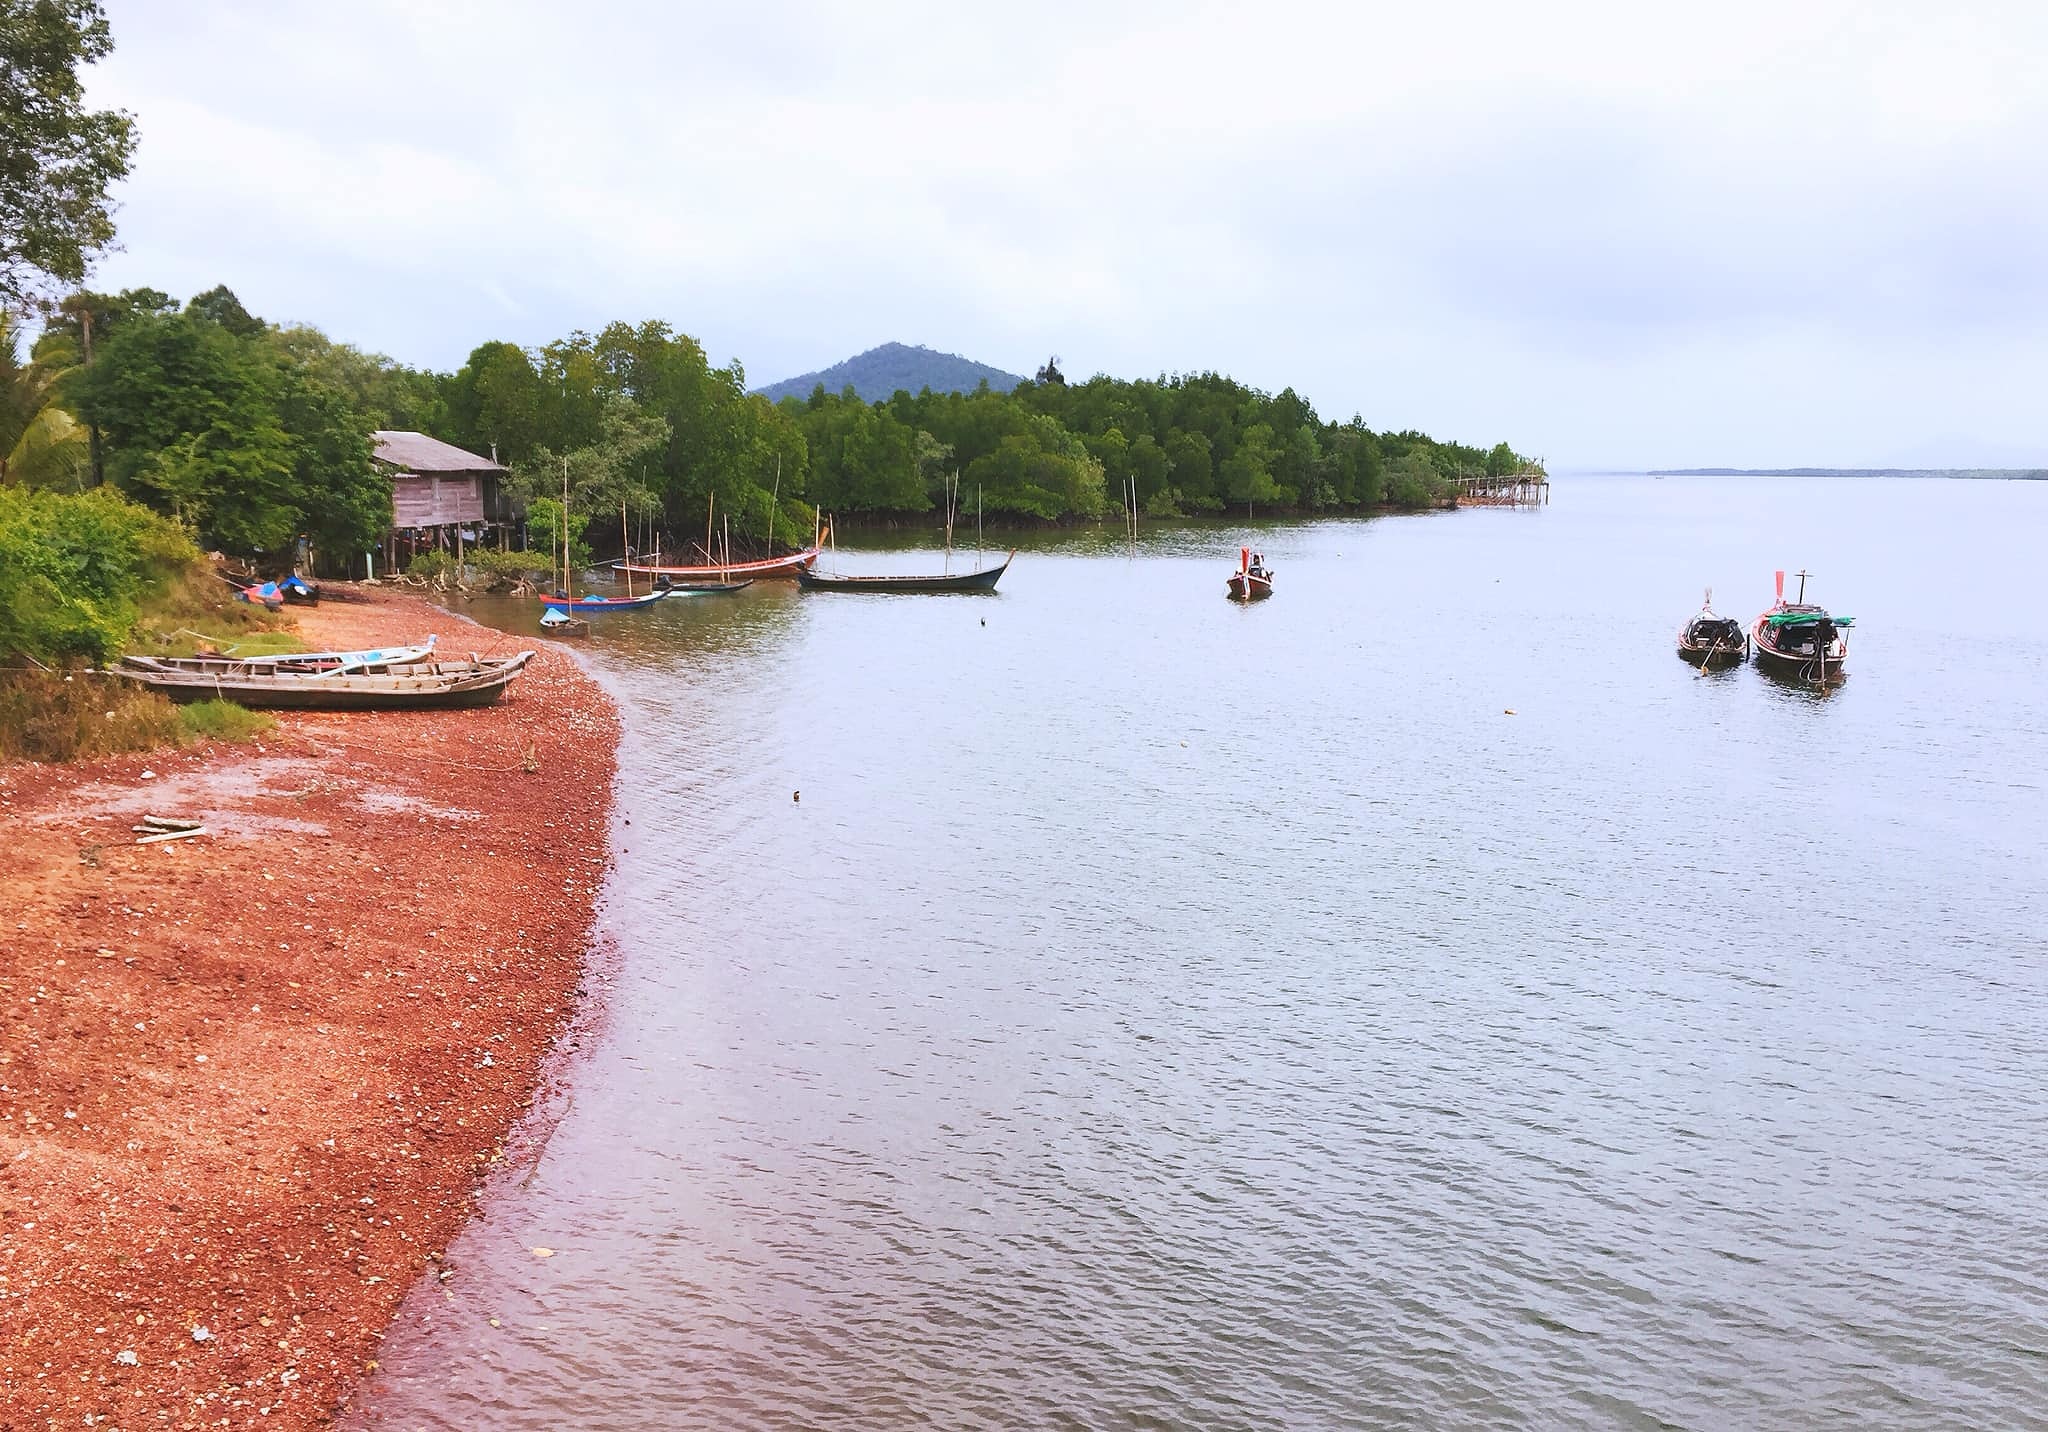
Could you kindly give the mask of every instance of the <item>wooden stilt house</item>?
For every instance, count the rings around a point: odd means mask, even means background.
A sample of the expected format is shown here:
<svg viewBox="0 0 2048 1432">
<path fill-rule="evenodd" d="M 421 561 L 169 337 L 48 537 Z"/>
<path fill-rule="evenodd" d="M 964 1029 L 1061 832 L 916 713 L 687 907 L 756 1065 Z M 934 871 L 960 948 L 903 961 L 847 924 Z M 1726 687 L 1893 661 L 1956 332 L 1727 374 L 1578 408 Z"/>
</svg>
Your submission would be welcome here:
<svg viewBox="0 0 2048 1432">
<path fill-rule="evenodd" d="M 401 570 L 416 552 L 443 548 L 459 554 L 469 546 L 487 542 L 510 528 L 516 520 L 503 484 L 509 470 L 495 461 L 418 432 L 381 430 L 373 433 L 375 463 L 392 478 L 394 521 L 385 543 L 384 571 Z"/>
</svg>

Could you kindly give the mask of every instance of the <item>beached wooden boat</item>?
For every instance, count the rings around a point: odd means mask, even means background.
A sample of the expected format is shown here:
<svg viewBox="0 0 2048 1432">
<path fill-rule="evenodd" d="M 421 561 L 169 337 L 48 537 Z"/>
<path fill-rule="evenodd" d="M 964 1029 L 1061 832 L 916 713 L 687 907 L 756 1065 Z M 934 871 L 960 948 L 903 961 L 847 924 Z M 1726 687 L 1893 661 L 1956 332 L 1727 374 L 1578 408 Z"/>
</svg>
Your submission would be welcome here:
<svg viewBox="0 0 2048 1432">
<path fill-rule="evenodd" d="M 1013 548 L 1001 564 L 974 572 L 956 575 L 850 576 L 828 576 L 808 571 L 797 573 L 798 586 L 805 591 L 856 592 L 901 594 L 922 593 L 971 593 L 992 592 L 1016 554 Z"/>
<path fill-rule="evenodd" d="M 612 570 L 639 576 L 663 576 L 695 583 L 724 584 L 737 579 L 790 578 L 815 566 L 821 554 L 822 547 L 816 545 L 804 551 L 760 560 L 719 565 L 673 565 L 650 562 L 613 561 Z"/>
<path fill-rule="evenodd" d="M 230 666 L 239 670 L 273 670 L 277 672 L 344 672 L 389 666 L 408 666 L 434 656 L 434 644 L 440 637 L 432 636 L 409 647 L 372 647 L 366 651 L 278 651 L 270 656 L 232 656 L 224 651 L 203 651 L 197 656 L 175 656 L 159 659 L 180 666 Z"/>
<path fill-rule="evenodd" d="M 602 613 L 644 609 L 667 597 L 672 589 L 659 589 L 651 593 L 639 596 L 609 597 L 586 594 L 581 597 L 572 597 L 559 592 L 539 594 L 539 599 L 543 605 L 551 609 L 584 613 Z"/>
<path fill-rule="evenodd" d="M 1247 548 L 1241 548 L 1239 569 L 1227 578 L 1227 593 L 1231 600 L 1240 601 L 1260 600 L 1269 597 L 1273 590 L 1273 571 L 1265 566 L 1262 556 L 1256 556 Z"/>
<path fill-rule="evenodd" d="M 1824 686 L 1843 679 L 1847 650 L 1846 630 L 1854 624 L 1854 618 L 1833 616 L 1825 608 L 1804 602 L 1806 580 L 1811 574 L 1801 570 L 1798 600 L 1788 603 L 1784 600 L 1784 571 L 1776 572 L 1777 605 L 1758 616 L 1751 630 L 1751 641 L 1759 666 L 1773 673 Z"/>
<path fill-rule="evenodd" d="M 534 653 L 529 651 L 505 658 L 426 663 L 340 672 L 291 672 L 205 659 L 128 658 L 117 670 L 118 674 L 182 703 L 220 698 L 253 708 L 311 710 L 388 710 L 480 707 L 496 702 Z"/>
<path fill-rule="evenodd" d="M 1738 620 L 1720 616 L 1711 610 L 1711 589 L 1701 610 L 1680 629 L 1677 640 L 1677 653 L 1688 662 L 1707 668 L 1734 666 L 1747 658 L 1748 638 Z"/>
</svg>

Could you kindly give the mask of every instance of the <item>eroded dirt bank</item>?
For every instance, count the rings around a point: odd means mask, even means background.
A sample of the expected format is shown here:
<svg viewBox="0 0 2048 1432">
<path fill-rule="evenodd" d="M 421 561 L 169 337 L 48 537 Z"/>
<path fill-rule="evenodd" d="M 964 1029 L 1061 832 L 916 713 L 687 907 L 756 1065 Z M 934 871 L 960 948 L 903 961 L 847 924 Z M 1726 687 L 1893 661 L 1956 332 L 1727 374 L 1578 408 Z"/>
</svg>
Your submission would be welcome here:
<svg viewBox="0 0 2048 1432">
<path fill-rule="evenodd" d="M 61 767 L 0 767 L 0 1259 L 0 1428 L 319 1426 L 369 1365 L 393 1308 L 461 1222 L 575 997 L 602 871 L 619 725 L 611 701 L 565 656 L 546 644 L 499 707 L 453 713 L 287 714 L 261 743 Z M 383 646 L 439 632 L 444 655 L 520 645 L 411 597 L 380 593 L 371 604 L 325 604 L 301 616 L 302 634 L 319 647 Z M 139 847 L 130 828 L 143 812 L 204 818 L 211 835 Z"/>
</svg>

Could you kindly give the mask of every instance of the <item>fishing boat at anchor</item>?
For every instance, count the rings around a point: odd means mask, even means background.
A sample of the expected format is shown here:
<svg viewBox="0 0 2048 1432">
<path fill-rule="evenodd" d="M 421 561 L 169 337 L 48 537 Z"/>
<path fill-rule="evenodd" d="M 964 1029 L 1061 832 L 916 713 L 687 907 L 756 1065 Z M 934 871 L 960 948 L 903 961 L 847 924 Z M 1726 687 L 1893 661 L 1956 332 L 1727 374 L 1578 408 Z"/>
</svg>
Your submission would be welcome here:
<svg viewBox="0 0 2048 1432">
<path fill-rule="evenodd" d="M 648 594 L 639 596 L 598 596 L 587 593 L 580 597 L 573 597 L 563 592 L 541 593 L 538 598 L 544 606 L 552 610 L 589 613 L 594 612 L 612 612 L 644 609 L 672 594 L 673 589 L 658 589 Z"/>
<path fill-rule="evenodd" d="M 974 572 L 962 574 L 844 576 L 802 571 L 796 575 L 799 588 L 805 591 L 887 593 L 898 594 L 927 593 L 992 593 L 1016 554 L 1013 548 L 1001 564 Z"/>
<path fill-rule="evenodd" d="M 1757 617 L 1751 631 L 1751 640 L 1759 666 L 1776 674 L 1823 686 L 1842 680 L 1848 647 L 1845 633 L 1854 623 L 1854 618 L 1835 616 L 1822 607 L 1804 602 L 1806 583 L 1811 574 L 1803 570 L 1796 574 L 1800 580 L 1798 599 L 1790 604 L 1784 600 L 1785 572 L 1776 572 L 1776 605 Z"/>
<path fill-rule="evenodd" d="M 1685 660 L 1706 669 L 1734 666 L 1747 658 L 1749 647 L 1748 638 L 1738 619 L 1719 616 L 1711 609 L 1711 589 L 1707 589 L 1702 609 L 1680 629 L 1677 641 L 1677 653 Z"/>
<path fill-rule="evenodd" d="M 1249 548 L 1240 548 L 1240 568 L 1231 574 L 1227 581 L 1228 596 L 1232 601 L 1248 602 L 1272 596 L 1274 571 L 1264 564 L 1262 554 L 1253 554 Z"/>
<path fill-rule="evenodd" d="M 752 585 L 754 579 L 750 578 L 737 581 L 671 582 L 668 578 L 657 576 L 654 583 L 655 589 L 676 597 L 685 597 L 734 594 Z"/>
<path fill-rule="evenodd" d="M 654 562 L 615 561 L 610 564 L 611 570 L 636 576 L 666 577 L 711 588 L 729 585 L 735 579 L 788 578 L 814 567 L 821 555 L 821 546 L 786 555 L 724 565 L 679 565 Z"/>
</svg>

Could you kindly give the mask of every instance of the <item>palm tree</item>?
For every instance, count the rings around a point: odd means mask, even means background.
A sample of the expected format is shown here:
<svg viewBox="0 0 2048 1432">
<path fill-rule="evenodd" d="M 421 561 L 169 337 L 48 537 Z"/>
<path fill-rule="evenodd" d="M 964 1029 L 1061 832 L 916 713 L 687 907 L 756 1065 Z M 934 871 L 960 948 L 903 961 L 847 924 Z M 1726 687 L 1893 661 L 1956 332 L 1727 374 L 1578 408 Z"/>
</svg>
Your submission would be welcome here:
<svg viewBox="0 0 2048 1432">
<path fill-rule="evenodd" d="M 19 356 L 19 322 L 14 316 L 0 309 L 0 484 L 79 489 L 89 465 L 89 437 L 86 429 L 59 403 L 58 389 L 61 378 L 75 366 L 75 352 L 66 336 L 47 333 L 39 340 L 29 361 L 24 365 Z"/>
</svg>

